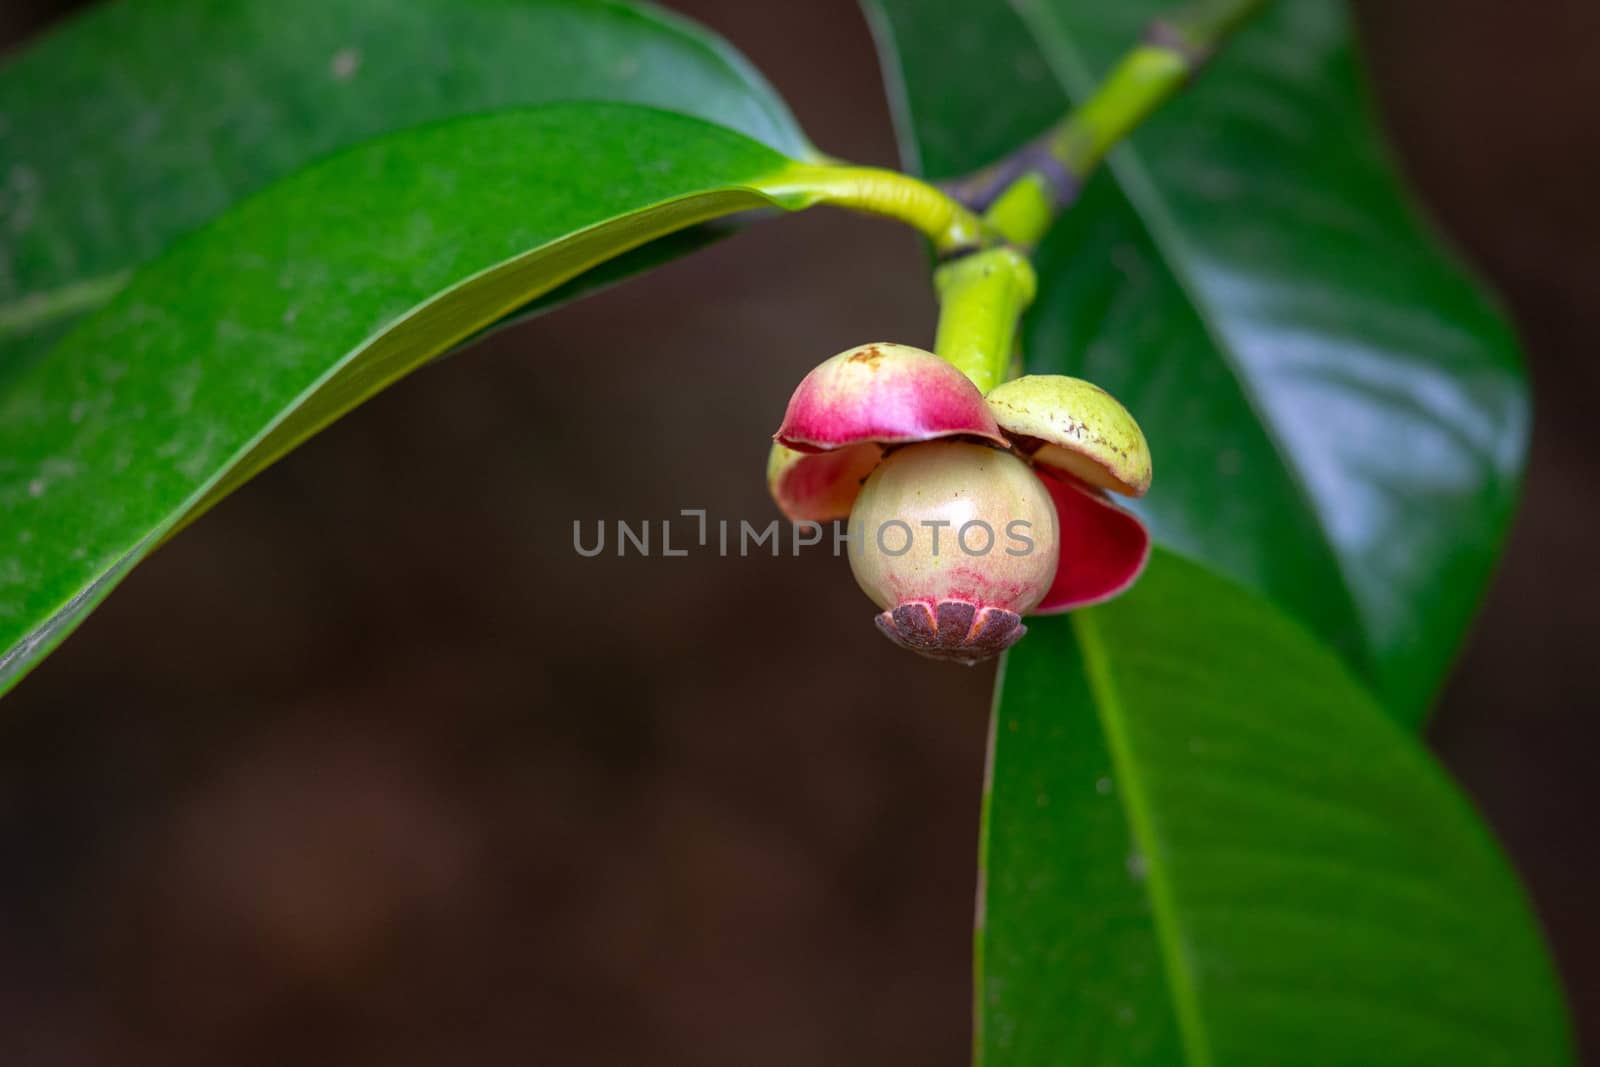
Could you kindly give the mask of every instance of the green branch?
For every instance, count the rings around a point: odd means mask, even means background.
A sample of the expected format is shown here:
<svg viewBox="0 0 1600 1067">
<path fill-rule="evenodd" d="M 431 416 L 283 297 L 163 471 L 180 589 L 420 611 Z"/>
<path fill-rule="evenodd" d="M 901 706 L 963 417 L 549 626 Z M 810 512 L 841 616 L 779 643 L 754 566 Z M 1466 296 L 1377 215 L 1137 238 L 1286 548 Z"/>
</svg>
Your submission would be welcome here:
<svg viewBox="0 0 1600 1067">
<path fill-rule="evenodd" d="M 961 256 L 939 267 L 933 276 L 941 307 L 934 352 L 964 372 L 984 394 L 1012 376 L 1010 367 L 1018 322 L 1035 295 L 1036 283 L 1030 260 L 1012 247 L 997 247 Z"/>
<path fill-rule="evenodd" d="M 950 193 L 1013 243 L 1025 247 L 1035 245 L 1061 210 L 1073 202 L 1087 178 L 1111 150 L 1151 113 L 1191 80 L 1233 31 L 1264 6 L 1268 0 L 1200 0 L 1152 23 L 1140 43 L 1117 64 L 1092 95 L 1062 121 L 1000 162 L 947 187 Z"/>
<path fill-rule="evenodd" d="M 983 229 L 1004 239 L 1010 247 L 982 249 L 949 259 L 934 275 L 941 307 L 935 352 L 964 371 L 984 393 L 1020 371 L 1015 342 L 1018 321 L 1035 294 L 1035 276 L 1024 252 L 1040 240 L 1056 216 L 1075 200 L 1085 180 L 1113 148 L 1156 108 L 1186 84 L 1234 30 L 1264 5 L 1268 0 L 1199 0 L 1169 17 L 1156 21 L 1083 104 L 1051 129 L 996 164 L 946 188 L 951 197 L 981 217 Z"/>
<path fill-rule="evenodd" d="M 793 163 L 759 187 L 791 208 L 822 203 L 897 219 L 927 235 L 944 261 L 934 275 L 941 308 L 934 351 L 963 371 L 984 393 L 1017 373 L 1015 340 L 1018 322 L 1035 294 L 1035 276 L 1025 250 L 1036 244 L 1062 209 L 1074 201 L 1084 181 L 1117 143 L 1193 77 L 1225 39 L 1268 0 L 1199 0 L 1150 26 L 1139 44 L 1125 56 L 1083 104 L 1055 126 L 1004 159 L 969 178 L 941 189 L 895 172 L 830 163 Z"/>
<path fill-rule="evenodd" d="M 912 227 L 927 237 L 941 256 L 950 256 L 1003 242 L 1003 237 L 985 226 L 975 213 L 940 189 L 911 176 L 890 170 L 833 163 L 792 162 L 771 176 L 751 184 L 790 209 L 824 204 L 895 220 Z"/>
</svg>

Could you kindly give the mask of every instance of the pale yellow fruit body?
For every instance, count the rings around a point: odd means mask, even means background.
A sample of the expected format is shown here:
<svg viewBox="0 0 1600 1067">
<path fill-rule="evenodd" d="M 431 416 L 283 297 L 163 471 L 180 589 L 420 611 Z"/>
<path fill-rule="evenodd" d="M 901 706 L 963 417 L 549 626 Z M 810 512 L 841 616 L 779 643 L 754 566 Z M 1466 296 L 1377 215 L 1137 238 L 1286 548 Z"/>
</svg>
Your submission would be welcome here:
<svg viewBox="0 0 1600 1067">
<path fill-rule="evenodd" d="M 981 613 L 990 607 L 1021 616 L 1040 602 L 1054 579 L 1059 556 L 1056 513 L 1047 490 L 1024 461 L 1007 452 L 967 442 L 937 441 L 914 444 L 891 452 L 866 481 L 851 513 L 850 565 L 860 587 L 886 612 L 913 601 L 935 605 L 948 600 L 970 604 Z"/>
</svg>

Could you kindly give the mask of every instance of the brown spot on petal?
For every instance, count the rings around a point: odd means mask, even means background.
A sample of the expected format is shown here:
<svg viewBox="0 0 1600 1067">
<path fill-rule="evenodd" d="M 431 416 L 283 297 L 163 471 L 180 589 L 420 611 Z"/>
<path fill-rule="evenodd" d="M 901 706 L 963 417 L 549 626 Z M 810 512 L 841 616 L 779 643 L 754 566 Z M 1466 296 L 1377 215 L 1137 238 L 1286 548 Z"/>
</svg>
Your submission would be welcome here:
<svg viewBox="0 0 1600 1067">
<path fill-rule="evenodd" d="M 971 602 L 946 599 L 935 604 L 919 601 L 901 604 L 875 617 L 875 624 L 894 644 L 927 657 L 972 665 L 999 654 L 1022 637 L 1026 629 L 1017 613 L 994 607 L 979 609 Z"/>
</svg>

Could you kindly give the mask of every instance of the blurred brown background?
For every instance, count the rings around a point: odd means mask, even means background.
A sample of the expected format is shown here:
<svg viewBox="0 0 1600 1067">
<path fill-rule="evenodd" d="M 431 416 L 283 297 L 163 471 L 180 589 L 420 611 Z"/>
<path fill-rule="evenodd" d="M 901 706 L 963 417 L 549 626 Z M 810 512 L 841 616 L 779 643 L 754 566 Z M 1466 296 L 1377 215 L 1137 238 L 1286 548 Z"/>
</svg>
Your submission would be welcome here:
<svg viewBox="0 0 1600 1067">
<path fill-rule="evenodd" d="M 730 517 L 765 517 L 764 445 L 794 381 L 819 358 L 867 338 L 929 342 L 933 306 L 916 243 L 889 226 L 813 212 L 745 235 L 418 373 L 292 455 L 158 555 L 3 705 L 0 741 L 0 1056 L 7 1064 L 793 1064 L 966 1063 L 974 842 L 990 671 L 931 666 L 898 653 L 869 630 L 870 609 L 840 564 L 816 552 L 800 559 L 577 560 L 570 549 L 571 519 L 659 517 L 691 505 Z M 1424 200 L 1514 307 L 1538 384 L 1539 419 L 1525 509 L 1501 574 L 1432 729 L 1433 744 L 1503 837 L 1550 932 L 1592 1060 L 1600 1064 L 1600 796 L 1594 559 L 1600 444 L 1590 406 L 1600 397 L 1600 8 L 1590 0 L 1372 0 L 1359 6 L 1387 118 Z M 816 0 L 804 14 L 749 0 L 684 0 L 674 5 L 728 36 L 767 72 L 821 146 L 862 162 L 893 163 L 893 140 L 867 32 L 851 0 Z M 12 0 L 0 14 L 0 43 L 23 40 L 72 5 L 60 0 Z"/>
</svg>

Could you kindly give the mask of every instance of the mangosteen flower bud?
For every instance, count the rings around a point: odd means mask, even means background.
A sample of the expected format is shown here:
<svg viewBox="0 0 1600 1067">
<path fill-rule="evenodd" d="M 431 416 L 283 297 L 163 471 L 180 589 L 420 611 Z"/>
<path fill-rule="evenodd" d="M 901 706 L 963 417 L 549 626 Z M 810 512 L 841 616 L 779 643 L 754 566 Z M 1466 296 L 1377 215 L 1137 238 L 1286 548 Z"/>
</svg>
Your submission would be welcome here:
<svg viewBox="0 0 1600 1067">
<path fill-rule="evenodd" d="M 970 664 L 998 654 L 1024 635 L 1023 614 L 1035 608 L 1053 585 L 1059 556 L 1056 512 L 1047 488 L 1022 460 L 1007 451 L 962 441 L 935 441 L 903 447 L 889 453 L 864 484 L 851 513 L 851 527 L 860 541 L 849 557 L 857 583 L 883 611 L 875 622 L 894 643 L 928 656 Z"/>
<path fill-rule="evenodd" d="M 1024 376 L 996 387 L 985 396 L 963 372 L 937 354 L 882 341 L 842 352 L 813 369 L 794 392 L 775 438 L 767 473 L 770 491 L 791 520 L 821 522 L 850 517 L 853 536 L 864 540 L 850 558 L 858 582 L 883 610 L 876 623 L 896 643 L 927 655 L 969 663 L 994 655 L 1021 637 L 1023 614 L 1056 614 L 1109 599 L 1133 584 L 1149 556 L 1149 533 L 1136 515 L 1113 504 L 1107 493 L 1141 497 L 1151 483 L 1151 458 L 1143 433 L 1125 408 L 1101 388 L 1080 379 L 1051 375 Z M 970 552 L 984 543 L 986 527 L 996 541 L 987 553 Z M 1022 531 L 1030 542 L 1029 550 L 1008 534 Z"/>
</svg>

